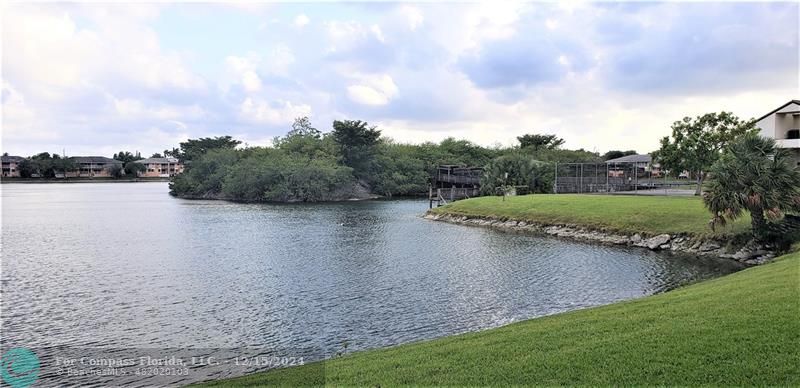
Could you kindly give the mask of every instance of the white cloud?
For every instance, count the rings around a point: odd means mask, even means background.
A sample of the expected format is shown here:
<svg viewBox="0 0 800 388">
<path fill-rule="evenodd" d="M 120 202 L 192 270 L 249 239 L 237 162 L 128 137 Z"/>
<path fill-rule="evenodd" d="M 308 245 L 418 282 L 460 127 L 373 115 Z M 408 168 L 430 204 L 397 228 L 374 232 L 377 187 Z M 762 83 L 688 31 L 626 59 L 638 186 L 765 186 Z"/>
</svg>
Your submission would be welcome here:
<svg viewBox="0 0 800 388">
<path fill-rule="evenodd" d="M 344 21 L 332 20 L 325 22 L 325 25 L 328 39 L 335 45 L 348 45 L 358 38 L 364 35 L 364 28 L 360 23 L 353 21 Z"/>
<path fill-rule="evenodd" d="M 295 62 L 295 58 L 290 48 L 284 44 L 277 44 L 266 52 L 265 57 L 253 51 L 249 52 L 244 56 L 240 56 L 232 55 L 225 58 L 225 72 L 222 78 L 219 82 L 221 89 L 226 92 L 234 85 L 239 85 L 249 94 L 260 92 L 263 86 L 263 82 L 259 74 L 272 74 L 276 75 L 287 76 L 292 64 Z"/>
<path fill-rule="evenodd" d="M 2 111 L 0 115 L 2 118 L 2 125 L 0 125 L 3 139 L 46 139 L 56 136 L 53 129 L 46 129 L 46 126 L 41 125 L 41 120 L 34 109 L 27 104 L 24 96 L 10 84 L 3 79 L 2 86 Z"/>
<path fill-rule="evenodd" d="M 419 8 L 412 6 L 406 5 L 402 5 L 398 11 L 402 17 L 406 20 L 407 24 L 407 28 L 411 31 L 416 31 L 416 29 L 423 25 L 425 19 L 423 14 Z"/>
<path fill-rule="evenodd" d="M 3 77 L 14 78 L 25 92 L 53 100 L 73 98 L 76 92 L 92 89 L 108 89 L 114 87 L 202 91 L 205 86 L 204 80 L 190 71 L 179 55 L 162 51 L 158 44 L 158 39 L 154 31 L 138 22 L 153 16 L 151 6 L 137 7 L 133 6 L 125 7 L 124 12 L 130 12 L 130 19 L 120 19 L 121 11 L 115 8 L 111 11 L 100 6 L 87 8 L 87 13 L 81 16 L 93 21 L 98 20 L 93 29 L 79 26 L 74 15 L 66 7 L 19 4 L 7 7 L 3 21 L 3 42 L 6 53 L 3 57 Z"/>
<path fill-rule="evenodd" d="M 347 87 L 348 96 L 354 101 L 361 104 L 370 105 L 386 105 L 389 101 L 389 97 L 377 90 L 369 86 L 361 85 L 352 85 Z"/>
<path fill-rule="evenodd" d="M 466 23 L 468 27 L 467 33 L 473 39 L 478 42 L 487 39 L 496 39 L 507 38 L 515 34 L 517 30 L 517 26 L 521 15 L 527 7 L 526 3 L 512 2 L 504 3 L 494 2 L 489 3 L 480 3 L 468 11 L 466 17 Z"/>
<path fill-rule="evenodd" d="M 300 14 L 295 17 L 293 21 L 293 25 L 298 28 L 302 28 L 309 24 L 310 23 L 310 19 L 307 15 L 303 14 Z"/>
<path fill-rule="evenodd" d="M 329 46 L 327 50 L 329 52 L 344 51 L 354 47 L 358 44 L 370 39 L 374 39 L 382 43 L 386 42 L 385 36 L 381 27 L 379 24 L 366 25 L 356 21 L 343 21 L 331 20 L 324 23 L 326 30 L 326 36 L 328 40 Z"/>
<path fill-rule="evenodd" d="M 245 56 L 228 56 L 225 60 L 226 73 L 220 83 L 223 90 L 228 91 L 232 85 L 239 85 L 247 92 L 251 93 L 260 91 L 262 86 L 261 80 L 256 71 L 257 65 L 260 60 L 257 54 L 252 52 Z"/>
<path fill-rule="evenodd" d="M 267 72 L 273 74 L 286 76 L 296 59 L 290 47 L 281 43 L 270 49 L 261 66 Z"/>
<path fill-rule="evenodd" d="M 311 106 L 304 104 L 295 104 L 289 101 L 279 100 L 269 102 L 262 99 L 256 99 L 248 97 L 239 105 L 239 114 L 242 119 L 249 122 L 276 125 L 290 124 L 294 119 L 298 117 L 311 115 Z"/>
<path fill-rule="evenodd" d="M 253 71 L 247 71 L 242 74 L 242 84 L 246 92 L 257 92 L 261 90 L 262 85 L 260 77 Z"/>
<path fill-rule="evenodd" d="M 347 90 L 349 98 L 356 103 L 367 105 L 386 105 L 398 92 L 398 88 L 391 76 L 385 74 L 380 75 L 365 75 L 359 76 L 359 83 L 348 86 Z"/>
<path fill-rule="evenodd" d="M 370 28 L 370 30 L 378 41 L 385 43 L 385 38 L 381 29 L 379 25 L 375 24 L 373 24 Z"/>
<path fill-rule="evenodd" d="M 514 144 L 514 137 L 525 132 L 552 133 L 567 139 L 566 147 L 591 149 L 634 148 L 645 153 L 657 147 L 673 120 L 710 111 L 729 110 L 744 118 L 763 114 L 798 94 L 798 74 L 782 70 L 796 64 L 797 34 L 790 21 L 797 8 L 791 4 L 584 4 L 578 7 L 541 3 L 400 4 L 392 7 L 348 7 L 327 15 L 328 20 L 311 20 L 307 15 L 322 15 L 323 5 L 281 5 L 281 22 L 273 12 L 207 4 L 177 4 L 162 12 L 163 5 L 44 4 L 14 4 L 3 7 L 3 140 L 11 153 L 61 150 L 62 145 L 73 152 L 95 153 L 129 147 L 151 152 L 174 146 L 178 138 L 228 134 L 255 141 L 283 134 L 294 117 L 313 113 L 320 126 L 340 118 L 365 119 L 401 141 L 439 140 L 448 135 L 485 144 Z M 474 83 L 476 76 L 459 65 L 472 52 L 506 60 L 489 62 L 485 68 L 514 81 Z M 206 13 L 221 24 L 213 40 L 196 42 L 190 26 Z M 549 48 L 529 64 L 523 63 L 540 45 Z M 760 62 L 742 54 L 759 47 L 763 48 Z M 156 141 L 129 134 L 150 128 Z M 708 87 L 712 79 L 725 81 L 724 92 Z M 251 29 L 253 36 L 242 37 L 241 29 Z M 553 67 L 557 78 L 541 73 Z M 524 83 L 538 77 L 548 82 Z M 164 27 L 189 26 L 185 31 Z"/>
<path fill-rule="evenodd" d="M 205 114 L 202 108 L 195 104 L 187 106 L 164 105 L 158 106 L 147 106 L 142 101 L 128 98 L 120 99 L 111 97 L 116 111 L 121 118 L 138 120 L 145 119 L 151 119 L 168 121 L 173 122 L 177 120 L 197 120 L 203 118 Z"/>
<path fill-rule="evenodd" d="M 185 130 L 189 127 L 184 123 L 180 121 L 174 120 L 168 120 L 167 122 L 175 125 L 178 129 Z"/>
</svg>

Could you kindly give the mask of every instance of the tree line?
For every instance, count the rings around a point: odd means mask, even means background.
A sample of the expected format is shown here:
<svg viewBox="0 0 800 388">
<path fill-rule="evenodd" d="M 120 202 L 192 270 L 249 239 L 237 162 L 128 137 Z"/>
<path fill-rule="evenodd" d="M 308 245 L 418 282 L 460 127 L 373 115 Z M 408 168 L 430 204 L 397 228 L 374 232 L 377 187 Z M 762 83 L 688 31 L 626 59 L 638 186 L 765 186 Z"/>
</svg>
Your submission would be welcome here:
<svg viewBox="0 0 800 388">
<path fill-rule="evenodd" d="M 17 168 L 22 178 L 53 178 L 76 170 L 80 167 L 72 157 L 67 157 L 54 153 L 42 152 L 26 158 L 18 163 Z M 139 152 L 133 153 L 126 151 L 121 151 L 112 155 L 112 159 L 121 161 L 123 165 L 112 165 L 107 167 L 112 178 L 121 178 L 125 176 L 135 176 L 147 168 L 137 161 L 144 159 Z M 155 153 L 152 157 L 162 157 L 160 153 Z"/>
<path fill-rule="evenodd" d="M 431 175 L 439 165 L 448 164 L 485 168 L 480 187 L 485 194 L 496 193 L 509 186 L 526 187 L 530 193 L 551 193 L 554 181 L 553 163 L 595 163 L 635 154 L 635 150 L 612 150 L 602 154 L 581 149 L 573 150 L 562 148 L 564 140 L 552 134 L 527 134 L 517 137 L 518 144 L 508 147 L 486 147 L 464 140 L 448 138 L 436 143 L 408 144 L 398 143 L 381 135 L 381 131 L 365 122 L 357 120 L 334 121 L 330 131 L 324 132 L 314 127 L 306 116 L 295 120 L 290 131 L 284 136 L 274 138 L 273 147 L 237 147 L 242 143 L 228 136 L 187 140 L 168 153 L 186 164 L 186 171 L 172 183 L 172 193 L 179 196 L 208 198 L 217 197 L 249 201 L 323 201 L 350 195 L 356 190 L 367 191 L 383 196 L 416 195 L 427 191 Z M 697 179 L 697 196 L 712 166 L 733 139 L 756 131 L 754 120 L 741 120 L 727 111 L 683 119 L 672 124 L 672 135 L 662 139 L 660 149 L 652 153 L 655 163 L 661 164 L 662 170 L 674 176 L 687 172 Z"/>
<path fill-rule="evenodd" d="M 176 196 L 202 198 L 223 198 L 247 201 L 321 201 L 344 198 L 366 192 L 388 197 L 423 194 L 427 192 L 432 172 L 441 164 L 486 167 L 481 187 L 490 192 L 503 185 L 527 186 L 534 192 L 549 192 L 552 188 L 552 169 L 547 166 L 554 162 L 597 162 L 608 156 L 584 150 L 562 149 L 563 139 L 547 134 L 529 134 L 518 137 L 519 144 L 509 147 L 485 147 L 466 140 L 448 138 L 436 143 L 408 144 L 396 142 L 384 136 L 378 128 L 360 120 L 333 121 L 330 131 L 324 132 L 314 127 L 306 116 L 295 120 L 290 131 L 286 135 L 275 138 L 272 147 L 239 147 L 241 143 L 229 136 L 194 139 L 181 143 L 174 155 L 186 164 L 184 173 L 174 179 L 170 190 Z"/>
</svg>

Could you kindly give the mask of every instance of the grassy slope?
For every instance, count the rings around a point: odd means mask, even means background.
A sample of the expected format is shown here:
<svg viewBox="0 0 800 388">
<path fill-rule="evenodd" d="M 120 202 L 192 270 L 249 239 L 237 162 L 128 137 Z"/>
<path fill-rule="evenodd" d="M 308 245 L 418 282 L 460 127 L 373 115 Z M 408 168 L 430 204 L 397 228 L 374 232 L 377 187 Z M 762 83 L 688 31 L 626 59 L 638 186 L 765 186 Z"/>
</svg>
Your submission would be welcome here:
<svg viewBox="0 0 800 388">
<path fill-rule="evenodd" d="M 530 320 L 495 329 L 384 349 L 362 352 L 325 362 L 215 382 L 227 386 L 260 384 L 289 385 L 306 385 L 323 382 L 321 371 L 325 371 L 324 382 L 330 385 L 390 386 L 404 384 L 435 385 L 581 384 L 752 385 L 800 385 L 800 253 L 784 256 L 776 262 L 666 293 L 627 302 Z"/>
<path fill-rule="evenodd" d="M 482 197 L 455 202 L 433 210 L 435 213 L 477 216 L 490 216 L 530 221 L 546 224 L 571 223 L 629 233 L 643 232 L 651 234 L 670 233 L 687 233 L 695 235 L 712 235 L 708 225 L 711 215 L 698 197 L 629 196 L 617 195 L 579 195 L 561 194 L 559 195 L 533 195 L 509 197 L 503 202 L 502 197 Z M 718 228 L 717 235 L 728 234 L 737 234 L 749 231 L 750 216 L 745 216 L 725 228 Z"/>
</svg>

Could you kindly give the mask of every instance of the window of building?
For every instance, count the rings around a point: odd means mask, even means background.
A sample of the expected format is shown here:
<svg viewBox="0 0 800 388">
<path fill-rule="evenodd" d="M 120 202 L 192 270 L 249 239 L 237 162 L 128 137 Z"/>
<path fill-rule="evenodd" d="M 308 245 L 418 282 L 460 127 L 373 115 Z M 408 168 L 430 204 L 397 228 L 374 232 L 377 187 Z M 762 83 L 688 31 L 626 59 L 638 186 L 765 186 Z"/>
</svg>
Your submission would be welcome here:
<svg viewBox="0 0 800 388">
<path fill-rule="evenodd" d="M 800 129 L 791 129 L 787 131 L 787 139 L 800 139 Z"/>
</svg>

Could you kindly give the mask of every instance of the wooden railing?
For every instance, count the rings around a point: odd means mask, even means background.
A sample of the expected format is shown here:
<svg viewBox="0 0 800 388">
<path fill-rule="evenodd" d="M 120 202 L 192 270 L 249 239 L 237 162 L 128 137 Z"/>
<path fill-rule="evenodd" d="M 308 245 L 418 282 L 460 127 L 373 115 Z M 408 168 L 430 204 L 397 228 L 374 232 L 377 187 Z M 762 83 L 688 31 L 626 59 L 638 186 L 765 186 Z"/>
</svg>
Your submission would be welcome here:
<svg viewBox="0 0 800 388">
<path fill-rule="evenodd" d="M 465 199 L 478 196 L 480 195 L 480 188 L 438 188 L 434 189 L 432 187 L 429 191 L 429 207 L 432 208 L 435 201 L 438 206 L 461 199 Z"/>
</svg>

